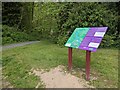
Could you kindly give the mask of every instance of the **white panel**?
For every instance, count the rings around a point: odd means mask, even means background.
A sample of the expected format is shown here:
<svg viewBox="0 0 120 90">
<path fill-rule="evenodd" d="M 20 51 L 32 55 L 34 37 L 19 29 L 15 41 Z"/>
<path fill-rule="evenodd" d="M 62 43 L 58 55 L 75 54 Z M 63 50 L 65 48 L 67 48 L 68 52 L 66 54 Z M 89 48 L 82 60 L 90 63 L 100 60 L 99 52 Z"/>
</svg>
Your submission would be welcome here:
<svg viewBox="0 0 120 90">
<path fill-rule="evenodd" d="M 98 48 L 99 44 L 99 43 L 90 42 L 88 46 L 89 47 L 91 47 Z"/>
<path fill-rule="evenodd" d="M 71 44 L 70 43 L 66 43 L 66 45 L 64 45 L 70 47 Z"/>
<path fill-rule="evenodd" d="M 96 32 L 94 35 L 94 36 L 103 37 L 105 33 L 106 32 Z"/>
</svg>

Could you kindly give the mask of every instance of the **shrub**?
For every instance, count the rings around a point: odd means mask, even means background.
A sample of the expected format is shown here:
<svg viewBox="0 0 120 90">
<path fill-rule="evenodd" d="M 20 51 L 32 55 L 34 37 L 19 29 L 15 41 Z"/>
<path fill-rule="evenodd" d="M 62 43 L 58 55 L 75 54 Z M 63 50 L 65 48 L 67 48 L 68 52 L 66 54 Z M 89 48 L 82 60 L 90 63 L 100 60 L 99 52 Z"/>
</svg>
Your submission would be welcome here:
<svg viewBox="0 0 120 90">
<path fill-rule="evenodd" d="M 100 47 L 112 47 L 114 45 L 115 41 L 114 40 L 115 36 L 111 36 L 106 34 L 103 39 L 100 45 Z"/>
<path fill-rule="evenodd" d="M 64 39 L 60 39 L 61 37 L 61 33 L 65 33 L 70 32 L 69 35 L 70 36 L 74 30 L 75 28 L 80 27 L 94 27 L 105 26 L 109 27 L 109 30 L 103 40 L 102 43 L 101 47 L 110 47 L 117 44 L 118 41 L 115 41 L 116 36 L 115 38 L 115 36 L 117 31 L 117 26 L 116 26 L 117 24 L 118 12 L 114 11 L 116 10 L 113 11 L 107 7 L 111 4 L 109 3 L 70 3 L 72 4 L 68 3 L 66 4 L 66 8 L 64 8 L 59 12 L 58 21 L 58 26 L 59 24 L 58 28 L 59 30 L 58 32 L 60 37 L 58 37 L 58 44 L 62 44 L 66 42 L 66 40 L 67 36 L 63 34 L 62 37 Z"/>
<path fill-rule="evenodd" d="M 16 28 L 7 26 L 5 25 L 3 25 L 2 30 L 2 44 L 5 44 L 17 42 L 21 42 L 33 40 L 37 39 L 35 38 L 34 37 L 27 34 L 23 32 L 20 32 L 20 29 L 19 32 Z"/>
<path fill-rule="evenodd" d="M 68 36 L 62 36 L 64 35 L 60 36 L 59 35 L 57 43 L 62 46 L 66 43 L 64 42 L 67 42 Z"/>
<path fill-rule="evenodd" d="M 3 37 L 2 40 L 2 44 L 10 43 L 14 42 L 12 38 L 10 37 Z"/>
</svg>

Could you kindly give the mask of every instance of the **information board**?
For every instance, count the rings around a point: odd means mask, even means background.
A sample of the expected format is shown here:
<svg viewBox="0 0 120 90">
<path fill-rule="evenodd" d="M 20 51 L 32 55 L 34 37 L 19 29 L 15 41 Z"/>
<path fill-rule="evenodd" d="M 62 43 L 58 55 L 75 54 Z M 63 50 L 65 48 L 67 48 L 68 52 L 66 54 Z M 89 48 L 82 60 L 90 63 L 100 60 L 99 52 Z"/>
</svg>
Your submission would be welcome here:
<svg viewBox="0 0 120 90">
<path fill-rule="evenodd" d="M 102 39 L 106 32 L 108 27 L 91 27 L 87 28 L 76 28 L 66 43 L 65 46 L 74 48 L 78 48 L 84 50 L 88 50 L 94 52 L 95 52 L 100 44 Z"/>
</svg>

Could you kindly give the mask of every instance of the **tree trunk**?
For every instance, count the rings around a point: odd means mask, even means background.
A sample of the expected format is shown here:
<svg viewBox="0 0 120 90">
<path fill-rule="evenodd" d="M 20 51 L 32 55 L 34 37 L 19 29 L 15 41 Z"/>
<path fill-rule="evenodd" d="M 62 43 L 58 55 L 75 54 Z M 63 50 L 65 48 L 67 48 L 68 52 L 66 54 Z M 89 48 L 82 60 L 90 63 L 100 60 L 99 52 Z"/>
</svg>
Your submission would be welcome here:
<svg viewBox="0 0 120 90">
<path fill-rule="evenodd" d="M 22 6 L 23 10 L 22 8 L 22 14 L 21 27 L 22 30 L 28 33 L 30 33 L 32 29 L 32 25 L 33 13 L 33 3 L 31 2 L 25 2 L 27 3 L 23 3 L 23 8 Z"/>
</svg>

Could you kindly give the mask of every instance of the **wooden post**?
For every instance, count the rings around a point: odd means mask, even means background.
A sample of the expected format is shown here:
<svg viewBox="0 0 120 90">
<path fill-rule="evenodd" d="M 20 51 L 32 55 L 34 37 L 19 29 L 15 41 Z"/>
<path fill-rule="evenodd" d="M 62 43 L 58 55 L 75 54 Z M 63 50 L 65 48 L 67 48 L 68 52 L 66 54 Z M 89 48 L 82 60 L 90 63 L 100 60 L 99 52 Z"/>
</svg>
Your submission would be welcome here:
<svg viewBox="0 0 120 90">
<path fill-rule="evenodd" d="M 68 50 L 68 69 L 71 70 L 72 68 L 72 48 L 69 47 Z"/>
<path fill-rule="evenodd" d="M 86 50 L 86 80 L 90 80 L 90 61 L 91 51 Z"/>
</svg>

